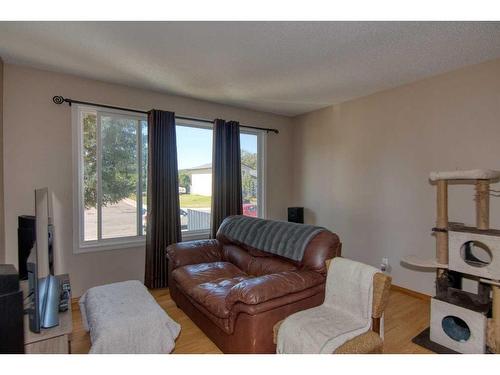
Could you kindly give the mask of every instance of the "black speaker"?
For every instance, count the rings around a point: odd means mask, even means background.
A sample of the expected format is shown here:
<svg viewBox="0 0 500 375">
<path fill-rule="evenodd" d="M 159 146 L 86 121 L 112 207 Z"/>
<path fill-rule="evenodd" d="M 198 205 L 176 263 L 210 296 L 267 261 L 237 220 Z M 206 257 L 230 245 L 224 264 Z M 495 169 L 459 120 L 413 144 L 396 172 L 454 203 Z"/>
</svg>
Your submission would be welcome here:
<svg viewBox="0 0 500 375">
<path fill-rule="evenodd" d="M 288 210 L 288 220 L 289 222 L 300 223 L 304 224 L 304 208 L 302 207 L 289 207 Z"/>
<path fill-rule="evenodd" d="M 22 292 L 19 288 L 19 277 L 17 272 L 13 265 L 7 264 L 0 264 L 0 353 L 7 354 L 13 354 L 24 353 L 24 332 L 23 321 L 24 317 L 23 304 L 23 296 Z"/>
</svg>

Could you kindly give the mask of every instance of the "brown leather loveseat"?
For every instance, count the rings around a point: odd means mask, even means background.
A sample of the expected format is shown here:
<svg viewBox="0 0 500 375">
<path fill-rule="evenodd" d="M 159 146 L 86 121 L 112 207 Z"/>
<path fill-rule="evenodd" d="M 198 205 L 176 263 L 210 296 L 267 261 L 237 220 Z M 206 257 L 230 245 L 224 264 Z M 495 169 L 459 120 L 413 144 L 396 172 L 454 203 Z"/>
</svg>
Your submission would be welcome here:
<svg viewBox="0 0 500 375">
<path fill-rule="evenodd" d="M 326 276 L 325 260 L 340 256 L 341 244 L 337 235 L 323 228 L 307 241 L 302 261 L 295 261 L 275 255 L 230 239 L 219 230 L 217 239 L 183 242 L 169 246 L 167 250 L 169 262 L 169 287 L 171 296 L 176 303 L 205 333 L 224 353 L 274 353 L 273 325 L 295 312 L 317 306 L 323 302 Z"/>
</svg>

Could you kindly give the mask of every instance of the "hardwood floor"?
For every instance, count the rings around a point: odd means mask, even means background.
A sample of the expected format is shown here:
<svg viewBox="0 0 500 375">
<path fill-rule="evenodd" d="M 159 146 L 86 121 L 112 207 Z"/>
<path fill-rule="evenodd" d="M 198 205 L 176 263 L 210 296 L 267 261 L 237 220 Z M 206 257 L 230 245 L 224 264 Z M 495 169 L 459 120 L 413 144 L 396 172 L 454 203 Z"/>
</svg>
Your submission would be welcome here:
<svg viewBox="0 0 500 375">
<path fill-rule="evenodd" d="M 384 353 L 433 353 L 413 343 L 410 340 L 429 325 L 429 301 L 424 299 L 409 295 L 399 290 L 392 290 L 386 313 L 384 349 Z M 168 289 L 152 290 L 153 296 L 171 317 L 181 325 L 182 329 L 179 337 L 176 342 L 175 354 L 202 354 L 206 353 L 217 354 L 222 352 L 211 341 L 181 310 L 176 307 L 169 294 Z M 88 353 L 90 346 L 90 339 L 88 333 L 84 331 L 77 302 L 73 304 L 73 328 L 72 353 Z"/>
<path fill-rule="evenodd" d="M 385 316 L 384 343 L 384 353 L 398 354 L 432 354 L 433 352 L 411 342 L 412 338 L 429 326 L 430 318 L 430 298 L 425 299 L 407 294 L 401 291 L 392 289 Z"/>
</svg>

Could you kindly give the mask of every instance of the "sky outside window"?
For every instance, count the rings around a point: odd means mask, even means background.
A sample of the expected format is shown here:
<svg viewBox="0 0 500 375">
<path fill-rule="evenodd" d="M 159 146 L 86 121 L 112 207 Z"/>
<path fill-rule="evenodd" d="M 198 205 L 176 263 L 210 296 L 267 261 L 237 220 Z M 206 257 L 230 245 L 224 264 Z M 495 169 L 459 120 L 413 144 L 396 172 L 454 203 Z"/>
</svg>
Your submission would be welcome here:
<svg viewBox="0 0 500 375">
<path fill-rule="evenodd" d="M 191 168 L 212 162 L 212 130 L 210 129 L 199 128 L 184 126 L 177 126 L 176 129 L 177 134 L 178 164 L 179 170 Z M 241 134 L 240 140 L 241 144 L 241 149 L 253 153 L 257 153 L 257 143 L 254 135 L 245 134 Z"/>
</svg>

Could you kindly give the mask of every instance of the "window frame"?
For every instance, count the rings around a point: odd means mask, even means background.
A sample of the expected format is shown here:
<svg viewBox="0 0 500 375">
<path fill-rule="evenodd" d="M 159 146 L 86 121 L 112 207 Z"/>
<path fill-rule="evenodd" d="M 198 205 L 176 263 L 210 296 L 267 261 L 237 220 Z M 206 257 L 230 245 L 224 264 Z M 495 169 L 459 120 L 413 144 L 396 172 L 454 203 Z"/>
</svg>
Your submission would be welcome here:
<svg viewBox="0 0 500 375">
<path fill-rule="evenodd" d="M 147 121 L 147 116 L 132 112 L 112 109 L 102 109 L 96 106 L 73 104 L 72 108 L 73 158 L 73 250 L 74 254 L 138 247 L 144 246 L 146 240 L 145 235 L 142 231 L 142 190 L 142 170 L 141 166 L 142 162 L 142 147 L 141 142 L 142 134 L 141 127 L 138 125 L 137 140 L 137 157 L 138 181 L 136 195 L 138 198 L 137 213 L 137 224 L 138 234 L 134 236 L 128 236 L 113 238 L 103 238 L 99 239 L 100 235 L 102 220 L 102 208 L 100 201 L 102 194 L 102 179 L 97 177 L 97 197 L 98 201 L 96 209 L 98 212 L 97 216 L 98 224 L 97 222 L 98 240 L 84 241 L 84 216 L 85 210 L 84 206 L 83 183 L 84 174 L 83 159 L 83 132 L 82 121 L 85 113 L 95 113 L 97 125 L 96 128 L 96 144 L 98 157 L 96 170 L 96 174 L 100 174 L 101 164 L 100 152 L 101 133 L 100 118 L 104 115 L 113 115 L 117 116 L 137 119 L 139 121 Z"/>
<path fill-rule="evenodd" d="M 82 117 L 85 112 L 96 112 L 98 125 L 101 114 L 107 114 L 130 117 L 147 121 L 147 115 L 142 115 L 134 112 L 112 109 L 102 109 L 96 106 L 73 104 L 72 109 L 73 188 L 73 253 L 77 254 L 84 253 L 140 247 L 144 246 L 146 241 L 145 234 L 139 232 L 138 236 L 132 236 L 84 241 L 84 213 L 83 190 L 83 140 Z M 241 127 L 239 133 L 257 135 L 257 158 L 258 178 L 257 191 L 258 211 L 257 216 L 261 218 L 267 218 L 266 189 L 266 178 L 267 170 L 266 166 L 267 132 L 263 130 Z M 213 130 L 213 124 L 201 121 L 176 119 L 176 126 L 182 126 Z M 141 137 L 142 133 L 139 126 L 137 147 L 139 179 L 137 197 L 142 197 L 141 187 L 142 171 L 141 165 L 142 159 Z M 185 232 L 181 234 L 183 241 L 209 238 L 210 229 L 206 230 Z M 97 146 L 99 151 L 100 143 L 100 126 L 97 126 Z M 142 215 L 137 215 L 137 221 L 138 229 L 142 228 Z M 142 198 L 137 207 L 138 212 L 142 212 Z M 101 179 L 97 179 L 97 190 L 101 190 Z M 100 172 L 100 161 L 99 157 L 96 173 Z M 102 215 L 98 214 L 98 232 Z M 98 204 L 96 209 L 100 211 L 102 207 Z"/>
</svg>

